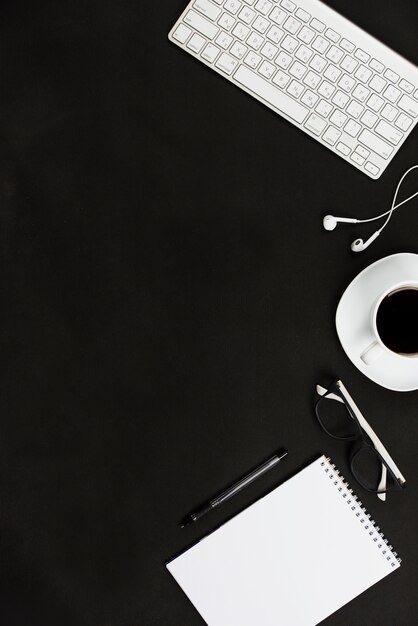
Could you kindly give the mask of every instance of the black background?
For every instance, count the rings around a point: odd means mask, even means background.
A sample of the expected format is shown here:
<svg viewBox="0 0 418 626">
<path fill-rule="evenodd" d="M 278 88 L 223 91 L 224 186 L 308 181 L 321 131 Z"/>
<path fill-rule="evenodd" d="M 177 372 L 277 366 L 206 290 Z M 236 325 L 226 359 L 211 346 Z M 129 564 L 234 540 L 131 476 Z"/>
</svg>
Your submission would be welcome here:
<svg viewBox="0 0 418 626">
<path fill-rule="evenodd" d="M 375 227 L 340 227 L 333 234 L 323 231 L 320 218 L 327 213 L 365 217 L 387 208 L 400 175 L 417 160 L 417 131 L 410 137 L 380 180 L 372 181 L 167 41 L 167 33 L 184 7 L 185 0 L 140 2 L 131 0 L 3 2 L 0 12 L 1 381 L 0 454 L 0 623 L 9 626 L 196 626 L 203 622 L 164 567 L 165 561 L 326 451 L 348 476 L 346 446 L 326 439 L 313 418 L 314 385 L 340 376 L 399 464 L 410 485 L 403 493 L 390 496 L 385 504 L 358 489 L 360 496 L 403 558 L 403 567 L 325 621 L 328 626 L 416 624 L 418 619 L 417 394 L 388 392 L 362 376 L 350 363 L 339 344 L 334 327 L 335 308 L 346 285 L 364 267 L 387 254 L 417 250 L 417 206 L 397 212 L 385 233 L 364 253 L 353 256 L 349 246 L 355 236 L 369 237 Z M 416 0 L 331 1 L 332 6 L 417 64 L 418 14 Z M 176 524 L 181 517 L 283 446 L 291 452 L 282 466 L 197 525 L 181 532 Z M 405 184 L 404 194 L 418 185 L 412 180 Z"/>
</svg>

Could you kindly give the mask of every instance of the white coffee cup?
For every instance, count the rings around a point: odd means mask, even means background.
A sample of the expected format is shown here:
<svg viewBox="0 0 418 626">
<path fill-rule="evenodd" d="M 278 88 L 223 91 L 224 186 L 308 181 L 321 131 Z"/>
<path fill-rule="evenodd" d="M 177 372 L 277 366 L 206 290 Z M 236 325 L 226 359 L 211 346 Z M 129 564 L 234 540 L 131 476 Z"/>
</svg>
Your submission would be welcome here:
<svg viewBox="0 0 418 626">
<path fill-rule="evenodd" d="M 418 358 L 418 354 L 400 354 L 393 351 L 384 344 L 379 335 L 377 327 L 377 314 L 382 301 L 389 295 L 397 291 L 407 289 L 418 289 L 418 281 L 405 281 L 394 285 L 393 285 L 381 294 L 374 303 L 371 312 L 371 324 L 374 340 L 362 353 L 360 358 L 366 365 L 370 365 L 384 354 L 387 353 L 398 358 L 405 359 Z"/>
</svg>

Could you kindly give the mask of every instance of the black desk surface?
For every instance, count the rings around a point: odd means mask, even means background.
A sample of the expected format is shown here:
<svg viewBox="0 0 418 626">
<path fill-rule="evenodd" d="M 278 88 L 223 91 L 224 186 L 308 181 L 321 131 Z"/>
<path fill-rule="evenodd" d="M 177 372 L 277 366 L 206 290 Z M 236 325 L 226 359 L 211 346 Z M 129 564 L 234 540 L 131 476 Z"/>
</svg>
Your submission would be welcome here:
<svg viewBox="0 0 418 626">
<path fill-rule="evenodd" d="M 368 264 L 391 253 L 417 250 L 417 205 L 398 213 L 385 233 L 368 251 L 354 256 L 348 247 L 356 235 L 367 237 L 374 228 L 339 227 L 332 235 L 321 228 L 324 213 L 365 217 L 387 206 L 402 171 L 417 161 L 418 131 L 414 132 L 379 182 L 372 181 L 167 41 L 167 33 L 185 5 L 185 0 L 146 3 L 130 0 L 4 2 L 0 14 L 1 361 L 0 487 L 0 623 L 9 626 L 199 626 L 201 618 L 166 571 L 163 562 L 325 452 L 349 475 L 346 446 L 326 439 L 311 413 L 315 383 L 341 376 L 402 469 L 410 486 L 384 503 L 358 489 L 360 496 L 403 558 L 403 567 L 325 621 L 328 626 L 408 626 L 418 622 L 417 394 L 387 392 L 361 375 L 348 360 L 338 342 L 333 321 L 338 298 L 350 280 Z M 369 2 L 332 0 L 328 3 L 418 65 L 418 12 L 416 0 Z M 291 451 L 285 464 L 193 528 L 179 531 L 178 519 L 284 445 Z M 416 178 L 405 185 L 405 193 L 417 186 Z"/>
</svg>

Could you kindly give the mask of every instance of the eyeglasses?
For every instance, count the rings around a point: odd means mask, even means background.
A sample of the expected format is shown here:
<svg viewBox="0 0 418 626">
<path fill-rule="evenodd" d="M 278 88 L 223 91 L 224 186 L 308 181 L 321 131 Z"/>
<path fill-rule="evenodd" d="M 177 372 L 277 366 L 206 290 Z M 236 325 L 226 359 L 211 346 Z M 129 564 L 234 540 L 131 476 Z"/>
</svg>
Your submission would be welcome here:
<svg viewBox="0 0 418 626">
<path fill-rule="evenodd" d="M 376 493 L 381 500 L 385 500 L 385 493 L 391 490 L 404 488 L 406 482 L 400 471 L 387 451 L 356 405 L 341 381 L 337 379 L 328 390 L 318 385 L 316 390 L 320 396 L 315 405 L 315 412 L 319 423 L 326 434 L 336 440 L 358 442 L 358 445 L 353 447 L 350 456 L 350 466 L 352 474 L 359 484 L 369 492 Z"/>
</svg>

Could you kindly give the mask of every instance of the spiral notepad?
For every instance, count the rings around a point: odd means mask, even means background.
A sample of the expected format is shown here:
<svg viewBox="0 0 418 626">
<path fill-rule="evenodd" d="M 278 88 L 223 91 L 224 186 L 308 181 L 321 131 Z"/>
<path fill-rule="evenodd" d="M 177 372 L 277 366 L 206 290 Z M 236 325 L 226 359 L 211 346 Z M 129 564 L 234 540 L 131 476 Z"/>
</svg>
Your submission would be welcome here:
<svg viewBox="0 0 418 626">
<path fill-rule="evenodd" d="M 188 550 L 167 564 L 169 570 L 209 626 L 314 626 L 338 609 L 400 566 L 399 557 L 331 461 L 323 456 Z"/>
</svg>

